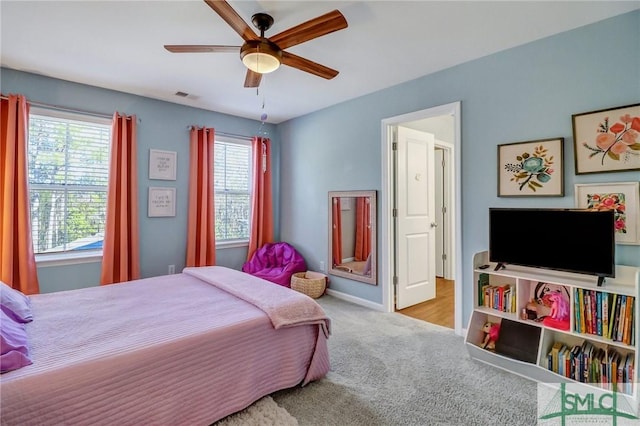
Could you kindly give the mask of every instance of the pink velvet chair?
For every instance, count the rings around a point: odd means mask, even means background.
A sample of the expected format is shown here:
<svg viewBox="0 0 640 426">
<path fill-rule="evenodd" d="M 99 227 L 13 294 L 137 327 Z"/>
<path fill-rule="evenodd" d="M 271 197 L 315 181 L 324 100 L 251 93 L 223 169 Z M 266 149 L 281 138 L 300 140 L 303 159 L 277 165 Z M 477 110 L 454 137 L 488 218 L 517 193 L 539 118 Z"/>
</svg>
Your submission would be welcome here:
<svg viewBox="0 0 640 426">
<path fill-rule="evenodd" d="M 285 242 L 276 242 L 274 243 L 267 243 L 255 251 L 250 260 L 243 265 L 242 270 L 245 272 L 264 279 L 289 288 L 291 277 L 294 273 L 307 271 L 307 267 L 304 258 L 296 251 L 294 247 Z"/>
</svg>

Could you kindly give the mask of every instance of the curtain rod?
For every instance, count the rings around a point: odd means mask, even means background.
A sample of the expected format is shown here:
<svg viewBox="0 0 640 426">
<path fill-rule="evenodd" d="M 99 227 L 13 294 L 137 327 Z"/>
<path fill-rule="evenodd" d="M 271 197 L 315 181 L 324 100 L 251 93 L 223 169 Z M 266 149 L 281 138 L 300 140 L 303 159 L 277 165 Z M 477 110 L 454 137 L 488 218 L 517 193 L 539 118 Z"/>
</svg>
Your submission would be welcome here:
<svg viewBox="0 0 640 426">
<path fill-rule="evenodd" d="M 98 117 L 111 119 L 113 118 L 113 114 L 110 115 L 105 113 L 83 110 L 66 107 L 27 100 L 29 104 L 38 107 L 58 110 L 68 112 L 86 114 Z M 8 97 L 4 95 L 0 95 L 0 98 L 3 99 L 8 100 Z M 137 118 L 138 123 L 139 122 L 143 121 L 139 118 Z M 130 120 L 132 117 L 125 117 Z"/>
</svg>

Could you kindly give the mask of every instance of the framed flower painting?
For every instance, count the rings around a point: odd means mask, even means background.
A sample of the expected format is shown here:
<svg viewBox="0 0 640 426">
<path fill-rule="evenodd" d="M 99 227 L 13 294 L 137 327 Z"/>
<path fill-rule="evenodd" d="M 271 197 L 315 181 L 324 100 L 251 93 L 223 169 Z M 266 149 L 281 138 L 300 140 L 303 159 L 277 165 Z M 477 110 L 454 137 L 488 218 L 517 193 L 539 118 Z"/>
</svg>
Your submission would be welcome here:
<svg viewBox="0 0 640 426">
<path fill-rule="evenodd" d="M 564 138 L 555 138 L 542 140 L 520 142 L 498 145 L 498 197 L 545 196 L 564 196 L 563 171 L 563 150 Z"/>
<path fill-rule="evenodd" d="M 640 170 L 640 104 L 627 106 L 572 115 L 576 174 Z"/>
<path fill-rule="evenodd" d="M 636 182 L 622 182 L 618 183 L 586 184 L 575 184 L 575 201 L 576 207 L 594 210 L 614 210 L 614 225 L 616 244 L 623 244 L 640 245 L 640 183 Z"/>
</svg>

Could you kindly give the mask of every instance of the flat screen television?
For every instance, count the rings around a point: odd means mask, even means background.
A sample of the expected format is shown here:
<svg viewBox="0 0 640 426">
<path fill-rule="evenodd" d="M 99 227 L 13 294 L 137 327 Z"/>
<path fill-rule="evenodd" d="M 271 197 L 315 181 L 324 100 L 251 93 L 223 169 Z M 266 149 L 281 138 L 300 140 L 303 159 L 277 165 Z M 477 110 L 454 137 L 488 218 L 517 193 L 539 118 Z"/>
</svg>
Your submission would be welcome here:
<svg viewBox="0 0 640 426">
<path fill-rule="evenodd" d="M 598 285 L 601 285 L 605 277 L 615 277 L 615 250 L 614 211 L 597 211 L 569 209 L 513 208 L 489 208 L 489 261 L 497 263 L 496 270 L 508 264 L 536 267 L 584 274 L 598 276 Z"/>
</svg>

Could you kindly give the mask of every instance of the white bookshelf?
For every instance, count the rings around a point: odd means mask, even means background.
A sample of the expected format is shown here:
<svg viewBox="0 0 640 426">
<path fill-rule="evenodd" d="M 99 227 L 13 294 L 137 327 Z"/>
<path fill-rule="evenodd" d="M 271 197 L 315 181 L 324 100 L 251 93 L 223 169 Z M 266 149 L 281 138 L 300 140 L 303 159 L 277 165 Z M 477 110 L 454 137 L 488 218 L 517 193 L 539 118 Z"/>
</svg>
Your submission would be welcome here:
<svg viewBox="0 0 640 426">
<path fill-rule="evenodd" d="M 566 346 L 569 350 L 586 342 L 596 348 L 602 349 L 606 356 L 615 352 L 624 360 L 628 358 L 633 367 L 631 373 L 618 388 L 618 392 L 637 403 L 639 394 L 637 390 L 639 358 L 638 343 L 639 339 L 638 324 L 639 313 L 638 300 L 640 285 L 640 268 L 616 265 L 615 278 L 607 278 L 602 286 L 597 286 L 597 277 L 529 267 L 506 265 L 505 269 L 495 270 L 496 264 L 488 261 L 488 251 L 476 253 L 473 260 L 474 292 L 474 308 L 468 324 L 465 344 L 471 357 L 519 375 L 544 383 L 583 382 L 571 377 L 571 371 L 561 374 L 548 369 L 548 356 L 555 343 Z M 583 313 L 584 305 L 579 303 L 579 293 L 594 295 L 600 292 L 601 300 L 606 298 L 610 304 L 615 294 L 616 300 L 622 296 L 633 307 L 628 322 L 629 331 L 626 339 L 616 339 L 597 334 L 599 329 L 604 335 L 604 327 L 595 327 L 590 334 L 577 319 L 576 311 Z M 531 319 L 523 318 L 523 310 L 535 295 L 535 289 L 542 282 L 555 289 L 561 288 L 568 298 L 570 309 L 570 321 L 568 330 L 560 330 Z M 504 321 L 516 323 L 518 327 L 533 331 L 534 336 L 538 331 L 534 327 L 540 329 L 537 341 L 525 341 L 532 361 L 524 361 L 508 355 L 498 347 L 493 352 L 482 348 L 485 336 L 482 327 L 486 322 L 501 323 L 501 330 L 505 325 L 514 326 Z M 482 290 L 478 285 L 481 275 L 488 286 L 509 288 L 512 307 L 511 312 L 480 304 Z M 612 384 L 607 382 L 591 383 L 587 379 L 583 385 L 612 391 Z M 538 316 L 548 314 L 548 308 L 538 304 Z M 483 265 L 490 265 L 486 268 L 479 269 Z"/>
</svg>

